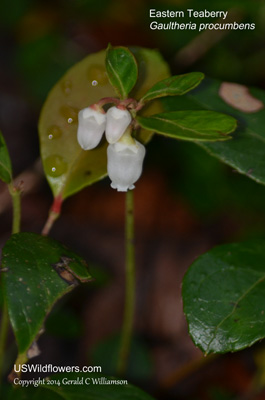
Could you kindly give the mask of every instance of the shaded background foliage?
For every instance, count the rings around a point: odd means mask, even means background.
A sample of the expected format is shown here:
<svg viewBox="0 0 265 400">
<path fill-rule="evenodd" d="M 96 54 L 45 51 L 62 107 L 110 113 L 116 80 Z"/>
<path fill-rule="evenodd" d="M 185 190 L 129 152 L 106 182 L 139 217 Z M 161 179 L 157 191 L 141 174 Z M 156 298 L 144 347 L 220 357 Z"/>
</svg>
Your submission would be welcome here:
<svg viewBox="0 0 265 400">
<path fill-rule="evenodd" d="M 110 41 L 114 45 L 137 45 L 160 49 L 174 74 L 200 70 L 211 77 L 256 86 L 265 90 L 265 31 L 265 1 L 226 1 L 218 1 L 218 7 L 208 0 L 154 1 L 135 0 L 132 5 L 121 0 L 104 1 L 86 0 L 47 1 L 35 0 L 2 0 L 0 18 L 0 126 L 7 142 L 16 174 L 23 174 L 24 186 L 22 230 L 39 232 L 44 224 L 52 198 L 49 188 L 43 177 L 39 156 L 37 125 L 40 109 L 50 89 L 68 68 L 88 54 L 105 48 Z M 153 388 L 155 379 L 166 388 L 168 398 L 209 395 L 213 399 L 246 392 L 253 373 L 261 363 L 257 355 L 262 344 L 236 355 L 223 357 L 213 364 L 181 381 L 180 368 L 199 358 L 201 354 L 191 342 L 183 315 L 180 294 L 183 274 L 195 257 L 217 244 L 264 236 L 265 208 L 265 188 L 240 175 L 211 157 L 193 144 L 171 141 L 157 136 L 148 146 L 144 172 L 136 191 L 136 238 L 138 269 L 138 296 L 135 347 L 130 368 L 131 380 Z M 92 288 L 82 287 L 61 301 L 47 320 L 47 331 L 40 340 L 41 355 L 34 362 L 60 364 L 101 363 L 105 373 L 111 372 L 115 361 L 115 345 L 122 318 L 123 292 L 123 196 L 110 189 L 107 179 L 67 200 L 63 207 L 63 213 L 51 232 L 51 236 L 63 242 L 84 256 L 91 265 L 91 273 L 97 278 Z M 237 22 L 255 22 L 257 28 L 253 31 L 199 32 L 195 31 L 150 31 L 149 8 L 179 10 L 188 8 L 228 10 Z M 11 205 L 8 195 L 1 183 L 0 220 L 0 240 L 2 245 L 10 234 Z M 10 361 L 15 350 L 10 346 Z"/>
</svg>

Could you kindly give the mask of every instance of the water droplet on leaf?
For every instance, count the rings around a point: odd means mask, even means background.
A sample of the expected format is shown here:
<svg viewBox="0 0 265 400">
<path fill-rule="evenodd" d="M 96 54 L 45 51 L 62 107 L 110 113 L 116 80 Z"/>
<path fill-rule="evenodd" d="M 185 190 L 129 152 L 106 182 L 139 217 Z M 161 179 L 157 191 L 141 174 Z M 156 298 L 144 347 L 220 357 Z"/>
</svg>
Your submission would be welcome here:
<svg viewBox="0 0 265 400">
<path fill-rule="evenodd" d="M 58 177 L 62 175 L 66 172 L 67 168 L 67 164 L 63 158 L 59 155 L 52 155 L 54 156 L 50 156 L 44 160 L 44 167 L 48 175 L 49 175 L 52 177 Z"/>
<path fill-rule="evenodd" d="M 56 125 L 53 125 L 49 127 L 47 133 L 48 133 L 48 137 L 50 141 L 51 140 L 59 138 L 62 136 L 62 131 L 60 127 Z"/>
<path fill-rule="evenodd" d="M 96 65 L 92 65 L 88 68 L 87 75 L 87 76 L 92 85 L 95 86 L 99 84 L 102 85 L 106 85 L 108 82 L 108 80 L 105 68 L 103 66 L 95 64 Z"/>
<path fill-rule="evenodd" d="M 68 105 L 65 105 L 61 107 L 60 110 L 61 115 L 66 119 L 67 123 L 72 124 L 72 123 L 76 123 L 77 121 L 78 116 L 78 112 L 79 110 L 73 107 Z"/>
</svg>

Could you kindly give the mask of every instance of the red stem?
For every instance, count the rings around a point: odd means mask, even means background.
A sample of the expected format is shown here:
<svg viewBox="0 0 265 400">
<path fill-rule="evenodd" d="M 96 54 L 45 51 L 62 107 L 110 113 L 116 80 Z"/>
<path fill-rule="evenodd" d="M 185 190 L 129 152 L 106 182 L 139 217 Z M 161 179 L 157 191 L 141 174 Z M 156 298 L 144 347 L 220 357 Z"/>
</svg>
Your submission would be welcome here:
<svg viewBox="0 0 265 400">
<path fill-rule="evenodd" d="M 63 199 L 60 193 L 59 195 L 55 197 L 52 205 L 50 209 L 48 217 L 46 222 L 43 228 L 42 233 L 43 236 L 47 236 L 49 233 L 54 223 L 60 215 L 61 211 L 61 207 L 63 202 Z"/>
</svg>

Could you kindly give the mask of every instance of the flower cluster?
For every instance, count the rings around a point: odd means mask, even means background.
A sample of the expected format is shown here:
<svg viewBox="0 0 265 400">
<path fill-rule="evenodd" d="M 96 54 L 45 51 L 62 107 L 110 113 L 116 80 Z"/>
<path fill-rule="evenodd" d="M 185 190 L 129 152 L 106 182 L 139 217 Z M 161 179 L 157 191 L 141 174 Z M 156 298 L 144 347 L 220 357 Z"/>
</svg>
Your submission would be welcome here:
<svg viewBox="0 0 265 400">
<path fill-rule="evenodd" d="M 104 133 L 109 144 L 107 151 L 108 165 L 107 163 L 108 174 L 111 180 L 111 187 L 120 191 L 126 191 L 135 187 L 134 184 L 139 178 L 142 172 L 142 167 L 145 154 L 145 147 L 136 140 L 131 137 L 131 126 L 132 118 L 130 112 L 124 107 L 118 107 L 114 106 L 108 109 L 107 113 L 99 106 L 96 104 L 80 111 L 78 117 L 78 124 L 77 139 L 80 146 L 85 150 L 90 150 L 96 147 L 100 142 Z"/>
</svg>

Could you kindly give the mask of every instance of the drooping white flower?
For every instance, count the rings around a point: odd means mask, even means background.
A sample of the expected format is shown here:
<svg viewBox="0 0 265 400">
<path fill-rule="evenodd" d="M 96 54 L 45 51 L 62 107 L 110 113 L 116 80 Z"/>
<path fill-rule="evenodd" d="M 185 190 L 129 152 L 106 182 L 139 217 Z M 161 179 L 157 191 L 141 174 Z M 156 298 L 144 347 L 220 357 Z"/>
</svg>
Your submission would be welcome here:
<svg viewBox="0 0 265 400">
<path fill-rule="evenodd" d="M 89 150 L 95 148 L 99 143 L 101 139 L 105 129 L 106 125 L 106 114 L 96 110 L 90 107 L 88 107 L 81 110 L 78 115 L 78 123 L 77 140 L 81 147 L 85 150 Z"/>
<path fill-rule="evenodd" d="M 138 180 L 141 175 L 142 171 L 142 167 L 145 154 L 145 148 L 142 144 L 135 140 L 134 144 L 130 144 L 119 142 L 109 145 L 107 150 L 108 162 L 108 174 L 111 180 L 111 187 L 118 190 L 124 192 L 130 189 L 134 189 L 134 183 Z"/>
<path fill-rule="evenodd" d="M 106 133 L 106 137 L 107 141 L 111 144 L 115 143 L 120 139 L 127 128 L 131 122 L 132 118 L 130 113 L 127 109 L 122 110 L 114 106 L 107 111 Z"/>
</svg>

